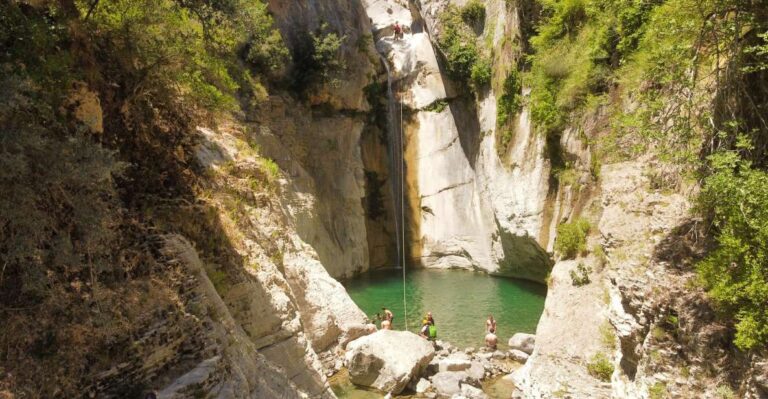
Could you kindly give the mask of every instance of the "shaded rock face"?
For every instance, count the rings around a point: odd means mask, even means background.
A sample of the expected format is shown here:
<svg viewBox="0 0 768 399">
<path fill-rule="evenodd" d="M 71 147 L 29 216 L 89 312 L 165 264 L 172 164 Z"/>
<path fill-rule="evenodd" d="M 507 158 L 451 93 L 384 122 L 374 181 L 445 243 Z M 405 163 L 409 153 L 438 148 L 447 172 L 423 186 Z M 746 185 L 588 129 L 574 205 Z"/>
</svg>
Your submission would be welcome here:
<svg viewBox="0 0 768 399">
<path fill-rule="evenodd" d="M 451 1 L 424 1 L 408 4 L 392 0 L 365 0 L 364 4 L 372 23 L 376 48 L 390 66 L 398 101 L 409 111 L 404 123 L 407 194 L 407 224 L 411 259 L 426 267 L 477 269 L 496 274 L 543 281 L 552 264 L 542 247 L 547 241 L 540 239 L 545 222 L 544 211 L 547 201 L 549 164 L 544 155 L 545 143 L 542 136 L 534 134 L 526 111 L 520 116 L 514 142 L 509 147 L 508 153 L 500 157 L 496 149 L 496 101 L 492 90 L 478 101 L 459 95 L 467 90 L 446 79 L 433 44 L 435 38 L 431 36 L 441 30 L 439 15 Z M 516 10 L 507 10 L 505 1 L 491 1 L 487 3 L 488 21 L 503 28 L 515 21 Z M 393 40 L 392 27 L 396 21 L 406 27 L 403 40 Z M 503 36 L 494 34 L 489 40 L 497 45 Z M 426 107 L 442 101 L 445 107 Z"/>
<path fill-rule="evenodd" d="M 434 348 L 430 342 L 412 333 L 404 331 L 382 330 L 372 334 L 358 339 L 348 344 L 345 356 L 351 380 L 355 384 L 374 388 L 386 392 L 397 394 L 401 392 L 408 384 L 413 379 L 417 380 L 424 371 L 435 354 Z"/>
</svg>

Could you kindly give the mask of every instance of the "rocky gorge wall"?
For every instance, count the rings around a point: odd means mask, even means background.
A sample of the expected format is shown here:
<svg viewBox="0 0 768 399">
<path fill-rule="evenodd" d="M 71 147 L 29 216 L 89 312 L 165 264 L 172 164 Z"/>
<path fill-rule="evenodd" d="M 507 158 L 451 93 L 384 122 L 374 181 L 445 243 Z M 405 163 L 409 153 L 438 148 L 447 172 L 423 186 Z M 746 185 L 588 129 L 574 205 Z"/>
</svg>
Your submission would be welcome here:
<svg viewBox="0 0 768 399">
<path fill-rule="evenodd" d="M 519 115 L 515 140 L 500 157 L 496 149 L 496 101 L 493 89 L 480 93 L 477 100 L 447 78 L 433 36 L 440 33 L 439 15 L 452 3 L 444 1 L 401 2 L 372 0 L 364 2 L 372 23 L 377 49 L 390 64 L 398 103 L 405 109 L 403 113 L 407 209 L 406 213 L 407 241 L 411 262 L 425 267 L 474 269 L 496 274 L 543 281 L 551 262 L 543 249 L 548 239 L 544 215 L 549 189 L 548 181 L 549 165 L 544 153 L 544 139 L 532 131 L 527 111 Z M 517 9 L 502 1 L 487 3 L 487 29 L 478 39 L 499 47 L 505 34 L 516 31 Z M 393 40 L 392 27 L 396 21 L 407 27 L 403 40 Z"/>
</svg>

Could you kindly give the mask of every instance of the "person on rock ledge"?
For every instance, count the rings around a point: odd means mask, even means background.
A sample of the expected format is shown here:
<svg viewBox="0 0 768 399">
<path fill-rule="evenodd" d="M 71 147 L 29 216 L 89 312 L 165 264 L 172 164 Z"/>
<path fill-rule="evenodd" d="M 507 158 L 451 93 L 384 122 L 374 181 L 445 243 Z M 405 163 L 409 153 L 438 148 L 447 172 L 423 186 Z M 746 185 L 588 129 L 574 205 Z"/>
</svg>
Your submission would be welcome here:
<svg viewBox="0 0 768 399">
<path fill-rule="evenodd" d="M 403 29 L 401 25 L 400 25 L 398 21 L 396 21 L 393 27 L 394 33 L 394 40 L 398 40 L 403 38 Z"/>
</svg>

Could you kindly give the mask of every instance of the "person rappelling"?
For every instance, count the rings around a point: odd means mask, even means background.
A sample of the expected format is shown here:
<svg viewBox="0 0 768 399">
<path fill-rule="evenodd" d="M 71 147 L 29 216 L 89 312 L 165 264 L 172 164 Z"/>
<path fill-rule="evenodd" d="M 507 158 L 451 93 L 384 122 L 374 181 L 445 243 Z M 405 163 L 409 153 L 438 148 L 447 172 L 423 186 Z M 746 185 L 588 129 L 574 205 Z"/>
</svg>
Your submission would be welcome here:
<svg viewBox="0 0 768 399">
<path fill-rule="evenodd" d="M 394 33 L 394 40 L 398 40 L 403 38 L 403 27 L 398 23 L 400 22 L 396 21 L 393 27 Z"/>
</svg>

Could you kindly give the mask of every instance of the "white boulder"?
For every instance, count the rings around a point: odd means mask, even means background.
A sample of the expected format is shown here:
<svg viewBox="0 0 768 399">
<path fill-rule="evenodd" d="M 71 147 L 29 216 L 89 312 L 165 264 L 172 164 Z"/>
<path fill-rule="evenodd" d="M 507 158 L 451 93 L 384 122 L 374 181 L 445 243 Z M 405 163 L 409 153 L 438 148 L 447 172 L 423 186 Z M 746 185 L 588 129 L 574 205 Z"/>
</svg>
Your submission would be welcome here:
<svg viewBox="0 0 768 399">
<path fill-rule="evenodd" d="M 432 385 L 429 381 L 423 378 L 421 378 L 417 384 L 415 389 L 416 393 L 423 393 L 430 389 Z"/>
<path fill-rule="evenodd" d="M 526 353 L 530 355 L 533 351 L 535 344 L 535 335 L 531 334 L 521 333 L 517 333 L 512 336 L 508 342 L 510 349 L 514 349 L 519 350 Z"/>
<path fill-rule="evenodd" d="M 351 342 L 347 346 L 346 359 L 351 381 L 355 384 L 374 388 L 386 392 L 397 394 L 401 392 L 413 378 L 418 378 L 423 372 L 436 353 L 431 343 L 415 334 L 405 331 L 381 330 Z"/>
</svg>

